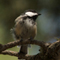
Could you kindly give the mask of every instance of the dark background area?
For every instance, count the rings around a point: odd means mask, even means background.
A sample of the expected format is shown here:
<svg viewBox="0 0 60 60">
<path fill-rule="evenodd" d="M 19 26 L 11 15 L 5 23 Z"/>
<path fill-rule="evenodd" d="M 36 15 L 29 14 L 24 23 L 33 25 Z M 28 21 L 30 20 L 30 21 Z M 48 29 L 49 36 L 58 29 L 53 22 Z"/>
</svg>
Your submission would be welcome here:
<svg viewBox="0 0 60 60">
<path fill-rule="evenodd" d="M 14 40 L 10 31 L 11 27 L 12 29 L 15 23 L 14 22 L 14 21 L 16 18 L 17 17 L 26 10 L 29 9 L 34 9 L 39 13 L 41 13 L 41 17 L 40 15 L 37 19 L 37 35 L 35 39 L 42 41 L 51 42 L 57 41 L 56 40 L 55 38 L 59 38 L 60 36 L 60 0 L 0 0 L 0 42 L 1 44 L 5 44 L 9 42 L 14 41 Z M 38 52 L 39 46 L 37 46 L 33 45 L 32 48 L 29 48 L 29 54 L 37 54 L 39 51 Z M 0 56 L 0 60 L 9 60 L 7 59 L 11 60 L 14 59 L 12 60 L 17 60 L 17 58 L 12 56 L 13 57 L 6 55 L 7 56 L 1 55 Z M 15 47 L 8 50 L 18 51 L 20 49 L 16 47 Z"/>
</svg>

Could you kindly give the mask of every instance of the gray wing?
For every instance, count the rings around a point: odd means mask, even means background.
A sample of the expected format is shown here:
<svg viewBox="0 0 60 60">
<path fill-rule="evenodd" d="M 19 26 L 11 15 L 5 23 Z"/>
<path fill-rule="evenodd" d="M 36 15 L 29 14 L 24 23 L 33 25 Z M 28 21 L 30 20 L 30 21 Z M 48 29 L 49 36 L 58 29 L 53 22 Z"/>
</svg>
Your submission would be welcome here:
<svg viewBox="0 0 60 60">
<path fill-rule="evenodd" d="M 12 34 L 15 40 L 19 39 L 21 34 L 22 28 L 22 24 L 23 26 L 22 22 L 26 19 L 27 15 L 22 15 L 18 16 L 15 20 L 15 24 L 14 28 L 11 29 Z M 20 25 L 20 23 L 21 23 L 21 24 Z"/>
<path fill-rule="evenodd" d="M 17 22 L 21 20 L 22 20 L 22 16 L 18 16 L 15 20 L 15 25 L 11 30 L 12 35 L 14 39 L 15 40 L 19 39 L 19 35 L 18 37 L 15 31 L 15 28 L 17 27 L 15 27 Z"/>
</svg>

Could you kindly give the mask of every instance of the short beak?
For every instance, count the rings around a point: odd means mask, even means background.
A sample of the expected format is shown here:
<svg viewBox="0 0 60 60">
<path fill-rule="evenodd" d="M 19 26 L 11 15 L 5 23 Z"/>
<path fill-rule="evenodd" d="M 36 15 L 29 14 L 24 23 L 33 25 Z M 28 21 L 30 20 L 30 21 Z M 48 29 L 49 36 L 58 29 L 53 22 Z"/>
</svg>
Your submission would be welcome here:
<svg viewBox="0 0 60 60">
<path fill-rule="evenodd" d="M 38 13 L 38 16 L 42 14 Z"/>
</svg>

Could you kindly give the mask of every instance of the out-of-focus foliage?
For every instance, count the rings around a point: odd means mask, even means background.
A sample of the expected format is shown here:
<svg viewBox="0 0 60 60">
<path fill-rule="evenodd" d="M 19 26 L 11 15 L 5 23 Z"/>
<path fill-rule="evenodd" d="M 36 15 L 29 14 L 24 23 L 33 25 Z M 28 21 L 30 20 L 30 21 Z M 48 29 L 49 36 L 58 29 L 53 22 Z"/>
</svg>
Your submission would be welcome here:
<svg viewBox="0 0 60 60">
<path fill-rule="evenodd" d="M 54 41 L 55 40 L 54 37 L 60 37 L 60 0 L 0 0 L 0 43 L 5 44 L 9 42 L 14 40 L 12 37 L 10 30 L 12 27 L 13 29 L 14 23 L 14 21 L 16 17 L 17 17 L 23 12 L 28 9 L 34 9 L 38 12 L 41 13 L 41 16 L 38 17 L 37 22 L 37 31 L 38 29 L 37 33 L 38 31 L 36 38 L 36 39 L 46 41 L 51 40 L 49 41 Z M 11 59 L 16 60 L 18 59 L 16 57 L 12 57 L 8 56 L 8 59 L 6 55 L 6 57 L 1 55 L 0 58 L 0 60 L 8 60 L 10 57 L 10 60 L 13 60 Z M 29 49 L 30 54 L 36 54 L 38 51 L 36 49 L 40 47 L 34 46 L 33 48 Z M 16 47 L 12 49 L 11 50 L 19 51 L 18 50 L 20 49 Z M 35 49 L 37 51 L 34 51 Z M 5 58 L 2 58 L 3 57 Z"/>
</svg>

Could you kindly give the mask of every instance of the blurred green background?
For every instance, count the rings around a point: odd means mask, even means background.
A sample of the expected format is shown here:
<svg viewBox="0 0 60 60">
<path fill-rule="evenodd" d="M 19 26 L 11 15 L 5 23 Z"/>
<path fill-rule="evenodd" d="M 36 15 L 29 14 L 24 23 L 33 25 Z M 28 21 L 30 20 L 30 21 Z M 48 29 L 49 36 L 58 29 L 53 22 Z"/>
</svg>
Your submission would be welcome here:
<svg viewBox="0 0 60 60">
<path fill-rule="evenodd" d="M 50 42 L 54 42 L 57 40 L 53 38 L 55 38 L 55 37 L 59 38 L 60 36 L 60 0 L 0 0 L 0 44 L 6 44 L 6 43 L 14 41 L 14 40 L 10 31 L 11 27 L 12 29 L 14 25 L 14 21 L 16 17 L 17 17 L 26 10 L 29 9 L 34 9 L 38 12 L 41 13 L 41 16 L 38 17 L 37 22 L 37 33 L 38 31 L 36 38 L 35 39 L 42 41 Z M 29 48 L 29 54 L 32 55 L 39 53 L 38 49 L 39 51 L 39 46 L 34 45 L 33 44 L 31 48 Z M 15 60 L 18 60 L 17 57 L 5 55 L 0 55 L 0 60 L 13 60 L 11 59 Z M 20 48 L 14 47 L 7 50 L 17 51 L 18 53 L 19 49 Z"/>
</svg>

